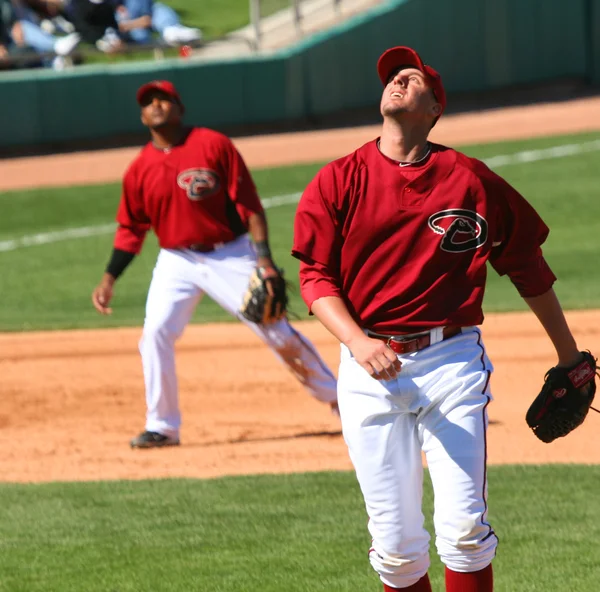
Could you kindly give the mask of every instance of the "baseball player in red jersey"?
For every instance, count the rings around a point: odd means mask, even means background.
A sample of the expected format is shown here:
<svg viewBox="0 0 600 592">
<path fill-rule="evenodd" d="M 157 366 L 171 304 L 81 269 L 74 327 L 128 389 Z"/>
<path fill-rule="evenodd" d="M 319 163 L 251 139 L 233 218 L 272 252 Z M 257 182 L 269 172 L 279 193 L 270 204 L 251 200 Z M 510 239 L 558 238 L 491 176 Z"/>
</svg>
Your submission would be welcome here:
<svg viewBox="0 0 600 592">
<path fill-rule="evenodd" d="M 291 327 L 286 318 L 264 326 L 248 322 L 238 313 L 252 273 L 257 266 L 276 269 L 270 253 L 266 218 L 252 178 L 242 158 L 228 137 L 210 129 L 185 127 L 182 122 L 184 106 L 174 85 L 167 81 L 155 81 L 144 85 L 137 92 L 142 122 L 150 129 L 151 139 L 128 169 L 124 177 L 122 196 L 117 215 L 118 226 L 111 258 L 101 281 L 92 294 L 93 304 L 100 313 L 109 314 L 114 282 L 141 250 L 147 231 L 153 228 L 161 247 L 148 294 L 143 334 L 140 344 L 146 391 L 147 413 L 145 430 L 130 442 L 133 447 L 153 447 L 179 444 L 180 417 L 174 350 L 175 341 L 181 335 L 202 295 L 206 294 L 226 310 L 247 324 L 289 368 L 313 396 L 331 406 L 333 412 L 337 412 L 336 380 L 310 342 Z"/>
<path fill-rule="evenodd" d="M 514 188 L 476 159 L 428 141 L 428 134 L 447 104 L 441 76 L 408 47 L 395 47 L 382 54 L 376 69 L 384 87 L 380 107 L 383 123 L 380 137 L 324 167 L 305 190 L 296 213 L 293 253 L 300 261 L 301 292 L 310 310 L 341 343 L 338 395 L 343 432 L 366 505 L 372 544 L 368 555 L 386 590 L 430 591 L 428 537 L 421 508 L 423 471 L 421 453 L 425 453 L 435 495 L 434 521 L 437 551 L 444 565 L 447 592 L 490 592 L 493 588 L 492 563 L 498 540 L 487 518 L 486 430 L 492 368 L 480 332 L 487 261 L 501 276 L 506 273 L 540 321 L 556 349 L 560 366 L 577 362 L 580 354 L 552 287 L 556 279 L 542 255 L 541 246 L 550 231 L 532 207 Z"/>
</svg>

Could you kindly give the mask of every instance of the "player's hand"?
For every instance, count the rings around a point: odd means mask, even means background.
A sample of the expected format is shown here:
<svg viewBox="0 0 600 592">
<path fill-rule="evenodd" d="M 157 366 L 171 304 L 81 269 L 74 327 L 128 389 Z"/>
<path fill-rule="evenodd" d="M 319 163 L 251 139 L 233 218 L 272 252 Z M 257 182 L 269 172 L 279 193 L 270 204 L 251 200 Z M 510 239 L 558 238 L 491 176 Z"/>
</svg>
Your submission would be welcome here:
<svg viewBox="0 0 600 592">
<path fill-rule="evenodd" d="M 105 276 L 98 286 L 94 290 L 92 294 L 92 302 L 97 311 L 102 314 L 107 315 L 112 313 L 112 309 L 109 305 L 113 295 L 113 290 L 114 278 L 110 277 L 105 277 L 109 274 L 105 274 Z"/>
<path fill-rule="evenodd" d="M 257 267 L 273 270 L 273 275 L 271 279 L 267 276 L 264 277 L 265 285 L 268 293 L 272 298 L 275 294 L 275 290 L 273 286 L 273 281 L 278 280 L 279 276 L 275 269 L 277 269 L 273 261 L 270 257 L 259 257 L 257 261 Z"/>
<path fill-rule="evenodd" d="M 347 344 L 356 361 L 374 378 L 381 380 L 390 380 L 396 378 L 401 370 L 401 363 L 394 352 L 388 347 L 386 343 L 378 339 L 373 339 L 364 335 Z"/>
</svg>

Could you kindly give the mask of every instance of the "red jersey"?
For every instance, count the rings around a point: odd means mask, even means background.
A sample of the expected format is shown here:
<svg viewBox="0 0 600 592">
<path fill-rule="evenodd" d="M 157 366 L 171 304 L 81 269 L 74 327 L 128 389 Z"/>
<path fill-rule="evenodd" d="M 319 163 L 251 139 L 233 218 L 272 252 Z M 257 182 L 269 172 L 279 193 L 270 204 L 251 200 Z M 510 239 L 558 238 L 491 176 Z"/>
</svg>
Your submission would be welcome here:
<svg viewBox="0 0 600 592">
<path fill-rule="evenodd" d="M 420 166 L 402 166 L 380 153 L 374 140 L 351 154 L 325 166 L 307 187 L 300 201 L 295 220 L 293 255 L 301 260 L 300 277 L 302 295 L 309 308 L 315 300 L 324 296 L 340 296 L 361 327 L 384 333 L 409 333 L 444 325 L 467 326 L 480 324 L 483 320 L 482 303 L 486 280 L 486 261 L 501 275 L 507 273 L 523 297 L 536 296 L 548 291 L 556 279 L 543 258 L 540 246 L 550 232 L 534 209 L 518 192 L 481 162 L 449 148 L 433 144 L 429 158 Z"/>
<path fill-rule="evenodd" d="M 249 217 L 254 213 L 261 213 L 263 209 L 251 176 L 242 158 L 229 138 L 215 131 L 205 128 L 193 128 L 182 143 L 169 149 L 158 149 L 151 142 L 147 144 L 125 173 L 121 200 L 117 215 L 118 226 L 114 243 L 115 248 L 138 254 L 141 249 L 147 231 L 152 227 L 162 248 L 181 248 L 198 243 L 209 246 L 230 241 L 247 231 Z"/>
</svg>

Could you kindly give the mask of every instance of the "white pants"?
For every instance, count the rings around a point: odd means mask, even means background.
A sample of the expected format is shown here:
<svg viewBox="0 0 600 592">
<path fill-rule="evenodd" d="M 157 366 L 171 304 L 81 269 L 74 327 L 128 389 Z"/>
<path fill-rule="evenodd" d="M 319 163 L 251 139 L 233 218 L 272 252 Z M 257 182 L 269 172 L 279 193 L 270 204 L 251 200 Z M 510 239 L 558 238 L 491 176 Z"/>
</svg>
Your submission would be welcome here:
<svg viewBox="0 0 600 592">
<path fill-rule="evenodd" d="M 145 324 L 140 344 L 145 383 L 147 410 L 146 429 L 170 436 L 178 436 L 181 423 L 175 362 L 175 342 L 182 334 L 203 294 L 206 294 L 227 311 L 250 327 L 272 350 L 279 359 L 295 374 L 312 396 L 323 402 L 333 402 L 337 398 L 335 378 L 310 342 L 300 334 L 285 320 L 266 326 L 257 325 L 246 320 L 238 312 L 251 275 L 256 265 L 256 256 L 249 237 L 245 235 L 205 255 L 188 250 L 160 250 L 147 297 Z"/>
<path fill-rule="evenodd" d="M 423 467 L 421 451 L 425 453 L 434 491 L 434 522 L 437 551 L 446 567 L 459 572 L 472 572 L 485 568 L 494 558 L 497 539 L 487 519 L 486 444 L 487 416 L 486 408 L 491 399 L 489 380 L 493 368 L 485 352 L 479 330 L 470 326 L 457 336 L 417 352 L 398 356 L 404 366 L 397 379 L 382 382 L 374 379 L 356 362 L 347 348 L 343 345 L 338 381 L 338 395 L 343 432 L 364 498 L 369 519 L 369 530 L 373 539 L 369 555 L 371 563 L 385 585 L 400 588 L 411 586 L 424 576 L 429 566 L 429 535 L 425 529 L 422 508 Z"/>
</svg>

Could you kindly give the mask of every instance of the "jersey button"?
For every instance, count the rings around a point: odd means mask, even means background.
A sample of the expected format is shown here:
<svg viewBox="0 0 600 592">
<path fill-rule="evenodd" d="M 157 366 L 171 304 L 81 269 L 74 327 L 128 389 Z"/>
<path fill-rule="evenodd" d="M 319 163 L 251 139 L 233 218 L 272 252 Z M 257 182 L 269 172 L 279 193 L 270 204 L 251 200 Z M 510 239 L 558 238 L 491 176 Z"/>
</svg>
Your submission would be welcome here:
<svg viewBox="0 0 600 592">
<path fill-rule="evenodd" d="M 409 193 L 413 190 L 409 187 L 406 187 L 404 190 L 405 192 Z"/>
</svg>

